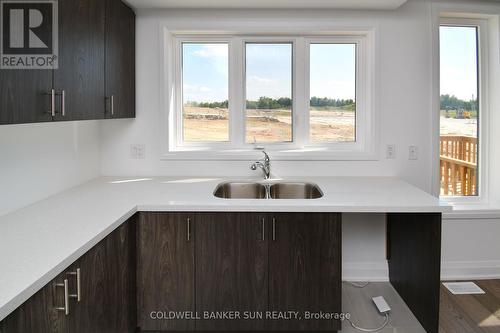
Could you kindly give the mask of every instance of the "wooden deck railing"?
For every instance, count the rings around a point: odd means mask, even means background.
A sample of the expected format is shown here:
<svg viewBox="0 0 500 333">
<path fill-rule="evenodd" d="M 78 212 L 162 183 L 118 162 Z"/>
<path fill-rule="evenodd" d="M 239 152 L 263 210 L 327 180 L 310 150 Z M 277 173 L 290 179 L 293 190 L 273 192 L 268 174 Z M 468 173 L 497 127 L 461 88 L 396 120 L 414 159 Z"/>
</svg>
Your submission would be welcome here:
<svg viewBox="0 0 500 333">
<path fill-rule="evenodd" d="M 441 195 L 464 196 L 472 196 L 477 195 L 477 163 L 478 149 L 477 138 L 464 136 L 441 136 L 440 141 L 440 156 L 441 178 Z"/>
</svg>

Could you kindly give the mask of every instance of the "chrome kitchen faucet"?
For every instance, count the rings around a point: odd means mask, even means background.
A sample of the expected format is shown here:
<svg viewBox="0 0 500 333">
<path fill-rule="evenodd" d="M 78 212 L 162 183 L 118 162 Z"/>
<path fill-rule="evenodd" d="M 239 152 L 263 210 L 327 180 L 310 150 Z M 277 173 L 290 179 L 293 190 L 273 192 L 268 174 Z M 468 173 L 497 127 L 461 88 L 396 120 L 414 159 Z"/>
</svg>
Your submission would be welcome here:
<svg viewBox="0 0 500 333">
<path fill-rule="evenodd" d="M 267 181 L 270 177 L 271 173 L 271 165 L 269 155 L 264 151 L 266 150 L 261 150 L 264 155 L 264 160 L 263 162 L 259 161 L 256 162 L 251 165 L 251 170 L 257 170 L 257 168 L 259 168 L 263 171 L 264 175 L 264 177 Z"/>
</svg>

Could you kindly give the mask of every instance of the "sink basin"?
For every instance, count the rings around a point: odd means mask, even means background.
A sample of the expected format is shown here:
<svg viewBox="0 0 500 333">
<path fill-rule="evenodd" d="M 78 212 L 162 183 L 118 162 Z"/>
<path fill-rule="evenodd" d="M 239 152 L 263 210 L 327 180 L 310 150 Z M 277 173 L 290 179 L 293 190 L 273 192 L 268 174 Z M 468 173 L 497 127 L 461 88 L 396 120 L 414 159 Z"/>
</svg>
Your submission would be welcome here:
<svg viewBox="0 0 500 333">
<path fill-rule="evenodd" d="M 274 199 L 317 199 L 322 197 L 323 193 L 317 185 L 311 183 L 293 182 L 289 182 L 285 183 L 278 183 L 271 185 L 270 190 L 270 197 Z"/>
<path fill-rule="evenodd" d="M 264 184 L 266 183 L 248 182 L 226 182 L 218 185 L 214 192 L 215 197 L 227 199 L 317 199 L 322 197 L 323 193 L 317 185 L 305 182 L 281 182 Z"/>
<path fill-rule="evenodd" d="M 266 199 L 266 186 L 262 184 L 258 183 L 250 182 L 227 182 L 225 183 L 219 184 L 214 192 L 214 196 L 219 198 L 232 199 Z"/>
</svg>

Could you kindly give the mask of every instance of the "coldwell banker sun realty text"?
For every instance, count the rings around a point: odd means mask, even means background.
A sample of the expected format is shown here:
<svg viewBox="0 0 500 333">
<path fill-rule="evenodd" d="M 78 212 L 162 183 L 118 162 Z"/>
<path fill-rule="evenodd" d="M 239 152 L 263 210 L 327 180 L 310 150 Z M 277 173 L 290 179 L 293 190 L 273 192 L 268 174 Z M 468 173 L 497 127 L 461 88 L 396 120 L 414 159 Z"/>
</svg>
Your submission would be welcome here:
<svg viewBox="0 0 500 333">
<path fill-rule="evenodd" d="M 154 320 L 243 320 L 325 320 L 341 320 L 350 319 L 350 313 L 334 313 L 319 311 L 240 311 L 231 310 L 227 311 L 204 311 L 200 312 L 184 311 L 154 311 L 150 312 L 150 318 Z"/>
<path fill-rule="evenodd" d="M 58 1 L 28 1 L 0 0 L 0 18 L 1 22 L 0 27 L 1 48 L 0 53 L 1 60 L 0 65 L 0 69 L 58 69 Z"/>
</svg>

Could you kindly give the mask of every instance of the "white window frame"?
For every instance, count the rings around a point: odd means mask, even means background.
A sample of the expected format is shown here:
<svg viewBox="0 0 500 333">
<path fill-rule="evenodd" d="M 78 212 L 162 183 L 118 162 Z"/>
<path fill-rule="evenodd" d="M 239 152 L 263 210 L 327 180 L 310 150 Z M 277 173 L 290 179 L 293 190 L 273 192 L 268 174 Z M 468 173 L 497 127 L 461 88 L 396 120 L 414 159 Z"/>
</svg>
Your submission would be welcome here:
<svg viewBox="0 0 500 333">
<path fill-rule="evenodd" d="M 440 196 L 440 199 L 455 206 L 465 206 L 469 205 L 474 206 L 487 204 L 489 197 L 489 149 L 490 145 L 489 98 L 489 74 L 488 23 L 487 19 L 459 17 L 452 14 L 450 16 L 442 15 L 439 21 L 439 27 L 444 26 L 471 27 L 477 27 L 478 31 L 478 95 L 479 110 L 478 119 L 479 123 L 478 130 L 478 141 L 479 145 L 478 158 L 478 170 L 479 176 L 477 179 L 478 192 L 477 196 Z M 437 155 L 439 161 L 440 150 L 438 144 Z M 440 181 L 441 177 L 438 178 L 439 194 L 440 192 Z M 440 135 L 440 126 L 437 126 L 438 130 L 438 138 Z M 437 114 L 440 114 L 440 106 Z M 440 62 L 440 55 L 437 61 Z M 440 116 L 439 116 L 438 120 L 440 124 Z"/>
<path fill-rule="evenodd" d="M 245 43 L 292 43 L 292 81 L 293 113 L 292 128 L 293 142 L 258 143 L 273 154 L 273 159 L 280 160 L 378 160 L 378 136 L 375 129 L 374 72 L 374 34 L 372 30 L 353 33 L 335 33 L 312 35 L 296 35 L 292 36 L 276 34 L 272 35 L 230 34 L 177 33 L 164 29 L 163 40 L 163 67 L 164 77 L 162 86 L 164 90 L 163 103 L 166 113 L 164 121 L 168 135 L 164 146 L 162 159 L 193 160 L 244 160 L 256 157 L 254 144 L 245 142 L 245 83 Z M 200 43 L 229 43 L 229 142 L 183 142 L 182 133 L 182 46 L 183 42 Z M 331 43 L 356 44 L 356 142 L 337 142 L 309 143 L 309 47 L 310 43 Z M 308 80 L 296 79 L 302 77 Z"/>
</svg>

